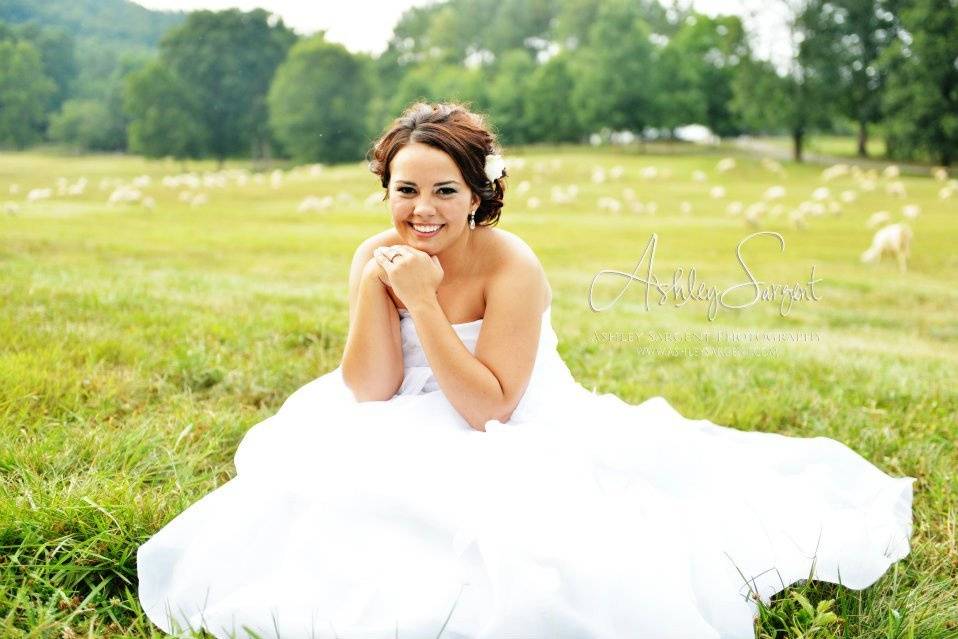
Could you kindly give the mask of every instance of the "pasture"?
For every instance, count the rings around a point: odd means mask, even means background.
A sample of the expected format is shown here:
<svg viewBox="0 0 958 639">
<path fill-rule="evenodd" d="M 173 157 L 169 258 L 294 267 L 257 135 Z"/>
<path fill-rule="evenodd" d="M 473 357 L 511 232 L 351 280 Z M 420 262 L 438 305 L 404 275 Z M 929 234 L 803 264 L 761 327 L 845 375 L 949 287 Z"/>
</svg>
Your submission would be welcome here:
<svg viewBox="0 0 958 639">
<path fill-rule="evenodd" d="M 949 175 L 896 175 L 895 169 L 867 171 L 770 162 L 724 149 L 648 146 L 642 154 L 632 150 L 567 146 L 506 149 L 507 190 L 500 228 L 519 234 L 539 255 L 553 288 L 553 319 L 561 353 L 581 385 L 637 403 L 662 394 L 684 415 L 742 429 L 838 438 L 889 474 L 915 476 L 913 552 L 865 592 L 824 584 L 802 585 L 784 592 L 761 618 L 756 632 L 765 637 L 954 637 L 958 632 L 958 478 L 958 184 Z M 377 180 L 362 163 L 252 171 L 247 163 L 160 162 L 122 156 L 64 156 L 34 152 L 0 154 L 0 635 L 4 637 L 160 637 L 139 609 L 135 591 L 135 548 L 178 513 L 232 476 L 235 446 L 250 427 L 273 413 L 294 390 L 338 365 L 345 341 L 347 273 L 352 252 L 361 240 L 392 224 Z M 622 298 L 602 313 L 588 306 L 592 278 L 605 268 L 632 274 L 655 234 L 655 274 L 662 283 L 695 267 L 695 281 L 720 290 L 745 280 L 735 246 L 757 230 L 780 233 L 752 237 L 741 250 L 757 278 L 799 290 L 813 277 L 816 299 L 797 299 L 785 312 L 779 296 L 740 308 L 718 307 L 710 320 L 707 301 L 645 300 L 643 289 L 619 276 L 601 276 L 593 292 L 597 307 Z M 879 225 L 906 221 L 914 234 L 906 273 L 890 257 L 871 265 L 859 261 Z M 832 602 L 837 621 L 807 612 L 799 598 Z M 884 210 L 886 223 L 871 217 Z"/>
</svg>

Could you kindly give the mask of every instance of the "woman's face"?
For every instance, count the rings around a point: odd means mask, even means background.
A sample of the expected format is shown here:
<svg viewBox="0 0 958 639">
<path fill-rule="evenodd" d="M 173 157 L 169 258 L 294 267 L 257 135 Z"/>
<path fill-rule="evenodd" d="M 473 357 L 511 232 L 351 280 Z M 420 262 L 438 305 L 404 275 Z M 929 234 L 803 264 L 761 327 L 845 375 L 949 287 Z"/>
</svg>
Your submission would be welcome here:
<svg viewBox="0 0 958 639">
<path fill-rule="evenodd" d="M 443 151 L 421 143 L 411 143 L 400 149 L 394 157 L 390 166 L 389 203 L 395 227 L 406 244 L 432 255 L 437 254 L 458 240 L 463 233 L 469 232 L 468 216 L 479 204 L 479 196 L 474 196 L 453 159 Z"/>
</svg>

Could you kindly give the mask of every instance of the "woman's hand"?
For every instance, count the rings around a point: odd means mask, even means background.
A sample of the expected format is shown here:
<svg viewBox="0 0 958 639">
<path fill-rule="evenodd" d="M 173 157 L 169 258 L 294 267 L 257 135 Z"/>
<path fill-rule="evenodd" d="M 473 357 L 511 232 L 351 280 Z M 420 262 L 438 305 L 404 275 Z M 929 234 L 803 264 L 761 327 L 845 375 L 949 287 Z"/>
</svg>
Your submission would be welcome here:
<svg viewBox="0 0 958 639">
<path fill-rule="evenodd" d="M 385 273 L 385 284 L 390 287 L 407 308 L 435 301 L 438 287 L 444 277 L 444 273 L 437 257 L 404 244 L 399 244 L 386 247 L 379 247 L 374 252 L 374 258 Z"/>
<path fill-rule="evenodd" d="M 389 285 L 388 278 L 385 271 L 375 256 L 369 259 L 366 263 L 363 272 L 363 277 L 372 281 L 377 281 L 387 288 Z"/>
</svg>

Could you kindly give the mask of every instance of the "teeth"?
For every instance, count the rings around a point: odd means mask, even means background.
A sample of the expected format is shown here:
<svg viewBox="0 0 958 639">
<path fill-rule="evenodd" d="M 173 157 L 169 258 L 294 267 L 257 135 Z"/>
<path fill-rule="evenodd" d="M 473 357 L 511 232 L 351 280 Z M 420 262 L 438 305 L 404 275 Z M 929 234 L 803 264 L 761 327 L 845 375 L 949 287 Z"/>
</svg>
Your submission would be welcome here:
<svg viewBox="0 0 958 639">
<path fill-rule="evenodd" d="M 430 233 L 435 231 L 439 229 L 442 225 L 438 225 L 424 226 L 413 224 L 413 228 L 418 231 L 424 233 Z"/>
</svg>

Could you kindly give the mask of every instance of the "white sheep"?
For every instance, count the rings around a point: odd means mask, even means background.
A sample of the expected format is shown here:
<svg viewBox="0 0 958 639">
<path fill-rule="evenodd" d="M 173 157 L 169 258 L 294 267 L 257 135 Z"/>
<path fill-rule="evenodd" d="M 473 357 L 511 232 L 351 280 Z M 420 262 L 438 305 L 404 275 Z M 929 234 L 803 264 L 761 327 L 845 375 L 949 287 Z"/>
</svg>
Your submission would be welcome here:
<svg viewBox="0 0 958 639">
<path fill-rule="evenodd" d="M 903 207 L 902 211 L 902 215 L 907 218 L 912 219 L 916 219 L 920 215 L 921 211 L 920 206 L 914 204 L 910 204 Z"/>
<path fill-rule="evenodd" d="M 108 204 L 111 206 L 118 203 L 130 203 L 140 201 L 142 197 L 142 192 L 138 189 L 134 188 L 131 186 L 120 186 L 113 191 L 108 199 Z"/>
<path fill-rule="evenodd" d="M 726 172 L 731 170 L 735 168 L 736 164 L 735 159 L 728 157 L 721 159 L 717 164 L 715 169 L 719 172 Z"/>
<path fill-rule="evenodd" d="M 48 188 L 34 188 L 29 191 L 26 198 L 28 202 L 35 202 L 44 199 L 49 199 L 52 195 L 52 189 Z"/>
<path fill-rule="evenodd" d="M 876 232 L 872 240 L 871 246 L 863 252 L 860 258 L 862 262 L 874 263 L 879 261 L 884 254 L 889 253 L 897 259 L 900 272 L 904 273 L 907 269 L 907 260 L 910 254 L 910 246 L 913 235 L 909 226 L 904 223 L 895 223 L 883 227 Z"/>
<path fill-rule="evenodd" d="M 721 199 L 725 197 L 726 193 L 726 189 L 722 186 L 715 186 L 710 189 L 709 195 L 714 199 Z"/>
<path fill-rule="evenodd" d="M 602 196 L 598 198 L 597 205 L 598 209 L 607 209 L 613 213 L 620 213 L 621 209 L 621 202 L 615 198 L 607 196 Z"/>
<path fill-rule="evenodd" d="M 886 185 L 886 192 L 890 195 L 901 197 L 907 197 L 907 193 L 903 182 L 897 180 Z"/>
<path fill-rule="evenodd" d="M 870 229 L 874 228 L 881 224 L 887 223 L 890 219 L 890 214 L 886 211 L 877 211 L 871 215 L 868 219 L 866 223 L 866 227 Z"/>
<path fill-rule="evenodd" d="M 765 192 L 763 196 L 766 199 L 770 200 L 775 199 L 779 199 L 785 196 L 786 192 L 784 187 L 780 185 L 775 185 L 768 188 Z"/>
<path fill-rule="evenodd" d="M 823 180 L 828 181 L 849 174 L 849 166 L 846 164 L 837 164 L 827 168 L 823 171 L 821 176 Z"/>
</svg>

